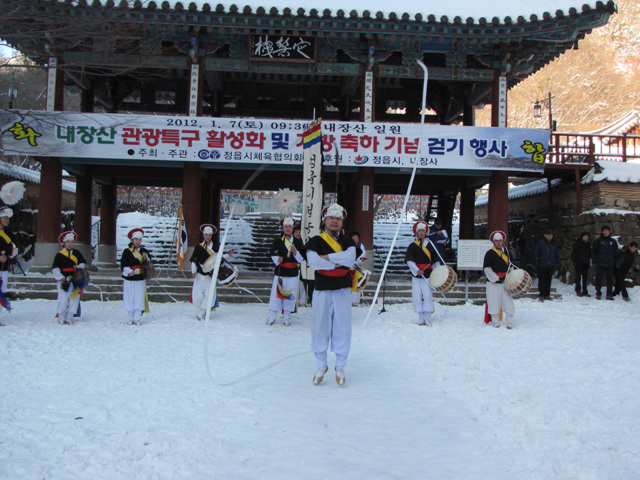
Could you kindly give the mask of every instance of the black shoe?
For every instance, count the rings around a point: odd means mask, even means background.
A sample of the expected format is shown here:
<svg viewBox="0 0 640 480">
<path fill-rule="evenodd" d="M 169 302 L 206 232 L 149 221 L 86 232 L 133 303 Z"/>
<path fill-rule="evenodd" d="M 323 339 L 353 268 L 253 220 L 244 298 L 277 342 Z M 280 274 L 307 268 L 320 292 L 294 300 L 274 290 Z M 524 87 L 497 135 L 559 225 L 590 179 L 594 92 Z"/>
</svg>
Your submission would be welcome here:
<svg viewBox="0 0 640 480">
<path fill-rule="evenodd" d="M 630 298 L 628 297 L 623 297 L 623 300 L 626 302 L 630 302 Z"/>
<path fill-rule="evenodd" d="M 550 296 L 545 296 L 545 300 L 552 300 L 554 299 Z"/>
<path fill-rule="evenodd" d="M 583 297 L 583 293 L 579 291 L 576 291 L 576 295 L 579 297 Z"/>
<path fill-rule="evenodd" d="M 601 299 L 602 295 L 602 294 L 598 292 L 597 294 L 596 292 L 596 299 L 599 300 Z"/>
<path fill-rule="evenodd" d="M 589 295 L 588 292 L 587 293 L 586 291 L 582 293 L 582 296 L 585 297 L 591 297 L 590 293 Z"/>
<path fill-rule="evenodd" d="M 610 295 L 607 295 L 606 298 L 606 300 L 612 300 L 613 302 L 614 298 L 614 297 Z"/>
</svg>

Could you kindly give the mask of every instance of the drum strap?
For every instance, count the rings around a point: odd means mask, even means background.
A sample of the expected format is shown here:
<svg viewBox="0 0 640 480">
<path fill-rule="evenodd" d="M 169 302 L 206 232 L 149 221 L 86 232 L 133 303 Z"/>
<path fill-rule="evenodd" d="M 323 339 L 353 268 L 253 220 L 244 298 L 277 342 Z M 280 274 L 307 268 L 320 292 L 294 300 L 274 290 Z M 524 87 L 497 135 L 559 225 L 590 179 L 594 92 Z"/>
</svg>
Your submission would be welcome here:
<svg viewBox="0 0 640 480">
<path fill-rule="evenodd" d="M 508 265 L 509 265 L 509 259 L 507 255 L 500 250 L 499 250 L 495 247 L 491 249 Z"/>
<path fill-rule="evenodd" d="M 5 241 L 7 244 L 11 244 L 11 240 L 9 236 L 2 230 L 0 228 L 0 237 L 5 240 Z"/>
<path fill-rule="evenodd" d="M 133 254 L 136 258 L 136 259 L 142 263 L 143 259 L 142 255 L 138 251 L 135 247 L 131 246 L 130 249 Z"/>
<path fill-rule="evenodd" d="M 72 260 L 75 264 L 78 264 L 78 260 L 76 256 L 70 251 L 65 248 L 61 250 L 58 252 Z"/>
<path fill-rule="evenodd" d="M 415 241 L 416 245 L 418 245 L 428 257 L 430 264 L 432 260 L 430 252 L 428 250 L 421 241 L 420 239 L 419 239 Z"/>
<path fill-rule="evenodd" d="M 206 251 L 209 255 L 213 255 L 214 254 L 213 250 L 209 249 L 209 248 L 206 242 L 203 242 L 201 245 Z"/>
</svg>

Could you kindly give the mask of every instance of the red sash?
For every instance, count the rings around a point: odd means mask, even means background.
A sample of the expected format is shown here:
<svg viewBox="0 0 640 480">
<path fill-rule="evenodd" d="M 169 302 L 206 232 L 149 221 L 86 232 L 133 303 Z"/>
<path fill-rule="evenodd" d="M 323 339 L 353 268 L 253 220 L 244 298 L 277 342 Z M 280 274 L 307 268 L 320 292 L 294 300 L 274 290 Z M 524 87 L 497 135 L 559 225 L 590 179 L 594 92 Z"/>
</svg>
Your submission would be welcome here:
<svg viewBox="0 0 640 480">
<path fill-rule="evenodd" d="M 431 264 L 416 264 L 417 268 L 421 270 L 430 270 L 432 268 Z"/>
<path fill-rule="evenodd" d="M 342 277 L 346 276 L 349 272 L 349 270 L 345 268 L 335 268 L 337 269 L 329 270 L 316 270 L 316 273 L 318 273 L 325 276 L 332 277 Z"/>
<path fill-rule="evenodd" d="M 297 268 L 298 264 L 293 262 L 285 262 L 287 263 L 282 263 L 278 266 L 285 268 Z"/>
</svg>

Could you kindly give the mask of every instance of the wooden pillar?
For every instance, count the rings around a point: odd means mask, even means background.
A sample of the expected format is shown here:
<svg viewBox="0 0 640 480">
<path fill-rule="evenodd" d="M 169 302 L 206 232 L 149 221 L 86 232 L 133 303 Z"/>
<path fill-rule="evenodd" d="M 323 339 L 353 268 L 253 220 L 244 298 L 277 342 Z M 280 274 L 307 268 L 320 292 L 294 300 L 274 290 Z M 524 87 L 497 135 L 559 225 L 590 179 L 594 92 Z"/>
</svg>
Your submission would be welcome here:
<svg viewBox="0 0 640 480">
<path fill-rule="evenodd" d="M 185 162 L 183 170 L 182 199 L 183 207 L 183 215 L 188 237 L 188 242 L 187 257 L 191 254 L 195 245 L 199 240 L 201 235 L 199 228 L 201 224 L 201 169 L 198 163 L 194 162 Z"/>
<path fill-rule="evenodd" d="M 114 184 L 102 185 L 101 191 L 100 214 L 100 234 L 97 258 L 97 264 L 112 267 L 116 266 L 119 260 L 119 252 L 117 251 L 116 240 L 117 208 L 117 185 Z"/>
<path fill-rule="evenodd" d="M 488 220 L 488 234 L 496 230 L 501 230 L 508 234 L 508 213 L 509 209 L 508 200 L 508 176 L 506 172 L 500 171 L 493 171 L 489 185 Z M 496 68 L 493 72 L 492 97 L 492 127 L 506 127 L 506 101 L 504 89 L 504 80 L 500 75 L 500 70 Z"/>
<path fill-rule="evenodd" d="M 355 198 L 353 216 L 352 221 L 353 229 L 359 232 L 361 241 L 367 250 L 371 250 L 373 246 L 373 222 L 374 218 L 373 211 L 374 177 L 374 172 L 372 167 L 360 167 L 357 173 L 355 188 Z M 348 212 L 350 216 L 353 212 Z"/>
<path fill-rule="evenodd" d="M 220 226 L 221 218 L 221 189 L 217 185 L 211 184 L 211 199 L 210 206 L 211 210 L 210 214 L 211 222 L 213 225 L 217 226 L 218 230 L 217 237 L 219 242 L 220 238 L 221 224 Z"/>
<path fill-rule="evenodd" d="M 577 215 L 580 215 L 582 212 L 582 203 L 581 186 L 581 182 L 580 171 L 577 169 L 575 169 L 575 175 L 576 193 L 577 211 Z"/>
<path fill-rule="evenodd" d="M 92 184 L 93 180 L 91 175 L 82 175 L 76 177 L 75 215 L 74 218 L 74 230 L 78 236 L 75 246 L 84 256 L 88 264 L 92 264 L 91 233 L 91 217 L 92 195 Z"/>
<path fill-rule="evenodd" d="M 56 157 L 39 157 L 38 159 L 41 163 L 41 173 L 38 208 L 37 233 L 36 239 L 37 245 L 34 257 L 34 267 L 50 267 L 55 254 L 59 249 L 58 237 L 60 233 L 61 217 L 62 171 L 60 159 Z"/>
<path fill-rule="evenodd" d="M 460 213 L 459 234 L 459 239 L 474 239 L 475 233 L 474 224 L 475 196 L 475 189 L 466 187 L 461 189 Z"/>
<path fill-rule="evenodd" d="M 496 230 L 501 230 L 508 234 L 508 176 L 506 172 L 496 171 L 492 173 L 489 185 L 488 218 L 488 234 Z"/>
<path fill-rule="evenodd" d="M 34 258 L 34 267 L 50 268 L 54 255 L 59 249 L 58 237 L 60 233 L 62 194 L 62 168 L 60 159 L 56 157 L 36 157 L 41 163 L 41 172 L 36 243 Z M 64 104 L 64 71 L 58 68 L 58 62 L 56 57 L 50 57 L 47 72 L 47 94 L 45 107 L 47 111 L 62 111 Z"/>
</svg>

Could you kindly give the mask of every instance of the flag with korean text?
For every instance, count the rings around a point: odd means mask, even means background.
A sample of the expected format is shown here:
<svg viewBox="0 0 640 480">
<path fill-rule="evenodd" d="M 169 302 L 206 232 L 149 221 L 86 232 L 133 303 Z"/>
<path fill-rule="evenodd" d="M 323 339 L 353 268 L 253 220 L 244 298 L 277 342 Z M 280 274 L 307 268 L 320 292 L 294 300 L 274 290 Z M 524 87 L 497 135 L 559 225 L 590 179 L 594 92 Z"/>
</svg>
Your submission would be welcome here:
<svg viewBox="0 0 640 480">
<path fill-rule="evenodd" d="M 301 229 L 302 239 L 305 244 L 312 237 L 320 233 L 321 214 L 323 206 L 323 187 L 321 182 L 322 172 L 322 137 L 321 118 L 309 124 L 303 135 L 303 175 Z M 302 270 L 303 279 L 313 279 L 313 271 L 304 263 Z"/>
</svg>

